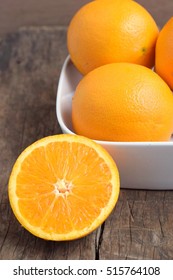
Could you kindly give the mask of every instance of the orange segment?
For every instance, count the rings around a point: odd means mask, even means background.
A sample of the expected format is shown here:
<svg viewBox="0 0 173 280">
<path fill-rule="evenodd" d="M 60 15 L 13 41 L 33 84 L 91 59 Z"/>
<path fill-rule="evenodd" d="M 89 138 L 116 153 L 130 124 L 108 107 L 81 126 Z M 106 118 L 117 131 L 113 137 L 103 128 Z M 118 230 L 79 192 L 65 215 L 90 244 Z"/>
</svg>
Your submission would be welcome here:
<svg viewBox="0 0 173 280">
<path fill-rule="evenodd" d="M 11 206 L 16 217 L 23 226 L 33 234 L 39 237 L 50 240 L 69 240 L 79 238 L 90 233 L 94 230 L 106 219 L 113 209 L 117 201 L 119 193 L 119 175 L 117 167 L 110 155 L 99 145 L 93 141 L 85 137 L 74 135 L 57 135 L 44 138 L 34 143 L 23 151 L 17 160 L 12 171 L 9 182 L 9 197 Z"/>
</svg>

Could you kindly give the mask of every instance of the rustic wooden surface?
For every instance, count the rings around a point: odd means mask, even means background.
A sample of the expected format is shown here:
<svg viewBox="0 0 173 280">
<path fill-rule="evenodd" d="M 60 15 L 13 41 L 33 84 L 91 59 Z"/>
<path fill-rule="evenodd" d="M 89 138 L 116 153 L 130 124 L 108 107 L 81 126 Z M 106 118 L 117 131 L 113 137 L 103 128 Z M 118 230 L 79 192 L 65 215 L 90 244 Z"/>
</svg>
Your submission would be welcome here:
<svg viewBox="0 0 173 280">
<path fill-rule="evenodd" d="M 84 238 L 75 241 L 65 242 L 55 242 L 45 241 L 35 237 L 22 228 L 14 216 L 9 205 L 7 189 L 9 176 L 12 167 L 17 157 L 25 147 L 40 138 L 49 135 L 61 133 L 57 120 L 55 110 L 56 92 L 59 74 L 64 60 L 67 54 L 66 43 L 66 28 L 60 27 L 53 27 L 49 28 L 23 28 L 15 33 L 10 34 L 0 40 L 0 259 L 98 259 L 173 259 L 173 192 L 169 191 L 121 190 L 120 197 L 116 207 L 113 212 L 104 224 L 96 231 Z"/>
</svg>

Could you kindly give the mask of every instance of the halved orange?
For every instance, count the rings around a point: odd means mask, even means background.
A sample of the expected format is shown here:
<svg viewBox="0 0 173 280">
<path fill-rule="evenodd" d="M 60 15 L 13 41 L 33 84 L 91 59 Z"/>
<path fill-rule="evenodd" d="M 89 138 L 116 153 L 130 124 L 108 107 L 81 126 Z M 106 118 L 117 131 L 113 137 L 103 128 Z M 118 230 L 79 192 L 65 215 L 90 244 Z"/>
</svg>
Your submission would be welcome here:
<svg viewBox="0 0 173 280">
<path fill-rule="evenodd" d="M 12 209 L 19 222 L 31 233 L 41 238 L 49 240 L 70 240 L 79 238 L 88 234 L 94 230 L 101 224 L 102 224 L 111 212 L 116 204 L 119 194 L 120 185 L 119 180 L 119 173 L 116 164 L 106 150 L 94 141 L 82 136 L 64 134 L 66 135 L 59 135 L 49 136 L 37 141 L 25 149 L 18 158 L 12 170 L 9 182 L 9 198 Z"/>
</svg>

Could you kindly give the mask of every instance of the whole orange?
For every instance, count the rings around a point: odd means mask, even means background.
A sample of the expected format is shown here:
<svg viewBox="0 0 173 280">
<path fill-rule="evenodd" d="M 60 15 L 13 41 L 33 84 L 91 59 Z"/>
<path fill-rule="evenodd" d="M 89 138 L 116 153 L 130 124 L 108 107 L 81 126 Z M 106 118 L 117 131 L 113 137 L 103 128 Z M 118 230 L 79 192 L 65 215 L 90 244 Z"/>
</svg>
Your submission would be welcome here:
<svg viewBox="0 0 173 280">
<path fill-rule="evenodd" d="M 105 64 L 117 62 L 129 62 L 144 65 L 151 68 L 154 64 L 155 45 L 158 34 L 158 28 L 154 20 L 147 10 L 136 2 L 128 0 L 103 0 L 101 1 L 93 1 L 83 6 L 73 17 L 69 25 L 67 36 L 67 44 L 70 55 L 73 62 L 79 71 L 83 74 L 85 74 L 98 67 Z"/>
<path fill-rule="evenodd" d="M 115 63 L 102 66 L 90 72 L 79 82 L 72 100 L 72 120 L 74 131 L 78 134 L 83 135 L 95 140 L 120 141 L 168 141 L 171 135 L 173 126 L 173 96 L 170 89 L 160 76 L 147 67 L 130 63 Z"/>
<path fill-rule="evenodd" d="M 156 45 L 156 55 L 155 68 L 157 73 L 165 80 L 172 90 L 173 90 L 173 16 L 164 26 L 160 32 Z"/>
</svg>

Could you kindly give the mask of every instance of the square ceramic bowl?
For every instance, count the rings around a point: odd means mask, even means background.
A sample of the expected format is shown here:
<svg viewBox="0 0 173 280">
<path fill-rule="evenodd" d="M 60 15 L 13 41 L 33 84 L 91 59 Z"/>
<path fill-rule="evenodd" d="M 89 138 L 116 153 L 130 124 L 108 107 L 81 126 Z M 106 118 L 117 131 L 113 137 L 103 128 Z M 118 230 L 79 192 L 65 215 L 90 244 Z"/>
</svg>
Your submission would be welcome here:
<svg viewBox="0 0 173 280">
<path fill-rule="evenodd" d="M 173 189 L 173 142 L 171 138 L 171 142 L 119 142 L 99 141 L 95 141 L 102 145 L 111 155 L 119 168 L 121 184 L 121 188 L 164 190 Z M 74 134 L 71 118 L 71 109 L 72 97 L 76 87 L 83 76 L 76 69 L 68 56 L 65 61 L 61 72 L 57 94 L 56 107 L 57 118 L 63 133 Z"/>
</svg>

